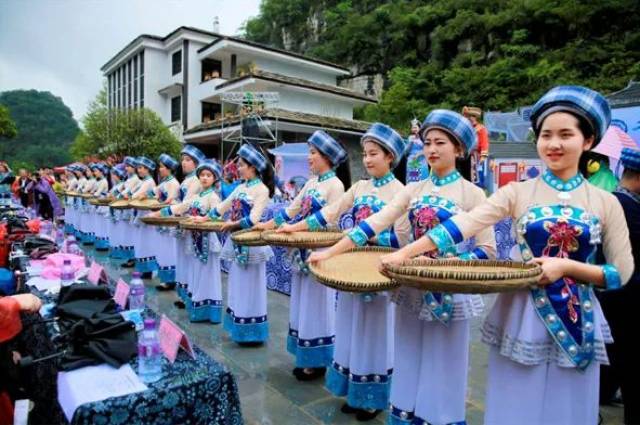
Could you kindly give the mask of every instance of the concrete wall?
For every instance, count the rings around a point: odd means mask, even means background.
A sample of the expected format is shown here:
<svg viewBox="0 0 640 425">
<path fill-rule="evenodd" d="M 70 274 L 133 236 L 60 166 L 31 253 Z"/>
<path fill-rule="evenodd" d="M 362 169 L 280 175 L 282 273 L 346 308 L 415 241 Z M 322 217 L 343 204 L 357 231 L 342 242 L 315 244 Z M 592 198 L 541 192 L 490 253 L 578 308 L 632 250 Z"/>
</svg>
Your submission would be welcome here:
<svg viewBox="0 0 640 425">
<path fill-rule="evenodd" d="M 265 71 L 308 80 L 320 83 L 332 85 L 336 85 L 337 82 L 335 74 L 320 72 L 322 71 L 313 70 L 296 64 L 264 58 L 256 57 L 253 61 L 258 69 Z"/>
<path fill-rule="evenodd" d="M 277 107 L 282 109 L 345 119 L 353 119 L 353 105 L 351 102 L 342 100 L 335 98 L 322 96 L 305 92 L 289 87 L 283 87 L 278 90 L 280 94 L 280 100 Z"/>
</svg>

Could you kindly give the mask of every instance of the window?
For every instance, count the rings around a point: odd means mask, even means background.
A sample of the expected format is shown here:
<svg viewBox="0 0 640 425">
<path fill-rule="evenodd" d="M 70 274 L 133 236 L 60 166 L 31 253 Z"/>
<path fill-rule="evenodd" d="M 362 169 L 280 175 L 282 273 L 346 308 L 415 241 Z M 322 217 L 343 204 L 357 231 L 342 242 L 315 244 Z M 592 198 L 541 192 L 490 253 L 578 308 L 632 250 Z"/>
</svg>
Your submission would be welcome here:
<svg viewBox="0 0 640 425">
<path fill-rule="evenodd" d="M 140 60 L 139 58 L 140 66 L 140 108 L 144 107 L 144 49 L 140 54 Z"/>
<path fill-rule="evenodd" d="M 202 102 L 202 122 L 207 122 L 216 119 L 216 115 L 221 113 L 221 105 L 216 103 Z"/>
<path fill-rule="evenodd" d="M 211 79 L 220 78 L 222 77 L 222 64 L 220 61 L 212 59 L 205 59 L 201 61 L 202 69 L 202 73 L 201 80 L 202 82 L 207 81 Z"/>
<path fill-rule="evenodd" d="M 131 108 L 132 106 L 132 98 L 133 100 L 132 93 L 132 60 L 130 60 L 127 67 L 128 71 L 128 82 L 127 86 L 128 96 L 128 107 Z"/>
<path fill-rule="evenodd" d="M 111 106 L 111 97 L 112 91 L 111 83 L 112 83 L 111 79 L 111 75 L 108 75 L 107 78 L 107 97 L 108 107 L 110 110 Z"/>
<path fill-rule="evenodd" d="M 121 93 L 120 89 L 121 85 L 121 76 L 120 67 L 117 71 L 117 75 L 116 80 L 117 78 L 117 84 L 116 89 L 117 99 L 116 104 L 118 108 L 121 106 L 120 99 L 121 101 Z"/>
<path fill-rule="evenodd" d="M 172 58 L 172 75 L 176 75 L 182 71 L 182 51 L 180 50 L 173 53 Z"/>
<path fill-rule="evenodd" d="M 171 99 L 171 122 L 173 122 L 180 121 L 181 117 L 181 96 L 176 96 Z"/>
</svg>

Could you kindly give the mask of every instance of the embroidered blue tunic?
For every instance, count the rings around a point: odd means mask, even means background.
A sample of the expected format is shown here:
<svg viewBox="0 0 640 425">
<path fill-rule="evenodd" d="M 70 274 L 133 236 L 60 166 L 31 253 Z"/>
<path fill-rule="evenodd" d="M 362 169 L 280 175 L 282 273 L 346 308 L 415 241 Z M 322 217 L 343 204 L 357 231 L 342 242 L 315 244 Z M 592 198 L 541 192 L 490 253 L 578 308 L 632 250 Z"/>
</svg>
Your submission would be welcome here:
<svg viewBox="0 0 640 425">
<path fill-rule="evenodd" d="M 431 230 L 428 234 L 440 250 L 447 250 L 452 245 L 507 216 L 515 218 L 518 242 L 524 262 L 536 257 L 560 257 L 594 264 L 597 245 L 602 243 L 603 251 L 608 263 L 601 265 L 608 288 L 616 288 L 628 280 L 633 268 L 628 232 L 621 206 L 612 195 L 586 182 L 580 174 L 566 181 L 562 181 L 547 170 L 541 178 L 503 187 L 484 204 L 468 213 L 461 213 Z M 592 285 L 588 282 L 580 282 L 566 276 L 544 287 L 536 287 L 530 290 L 531 303 L 525 304 L 533 308 L 547 332 L 551 345 L 535 340 L 536 336 L 520 328 L 515 319 L 524 315 L 511 310 L 522 307 L 522 303 L 507 302 L 507 295 L 500 296 L 484 327 L 485 341 L 500 348 L 501 352 L 515 361 L 525 364 L 536 364 L 556 360 L 560 365 L 585 369 L 594 359 L 605 364 L 607 360 L 602 344 L 608 337 L 608 327 L 593 294 Z M 508 323 L 499 323 L 505 315 L 509 318 Z M 560 350 L 563 355 L 557 356 L 553 346 Z"/>
</svg>

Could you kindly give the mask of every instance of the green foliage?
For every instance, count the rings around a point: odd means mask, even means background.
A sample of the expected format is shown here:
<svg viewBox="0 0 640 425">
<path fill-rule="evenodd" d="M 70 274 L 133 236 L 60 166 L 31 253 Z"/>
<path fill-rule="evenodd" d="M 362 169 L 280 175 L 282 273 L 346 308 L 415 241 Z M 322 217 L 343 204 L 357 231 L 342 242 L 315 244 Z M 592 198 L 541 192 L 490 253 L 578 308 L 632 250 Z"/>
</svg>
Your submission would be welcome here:
<svg viewBox="0 0 640 425">
<path fill-rule="evenodd" d="M 0 137 L 0 157 L 10 163 L 23 162 L 37 167 L 44 166 L 54 166 L 68 163 L 71 159 L 68 151 L 69 147 L 79 130 L 70 110 L 63 102 L 61 98 L 55 96 L 49 92 L 41 92 L 34 90 L 16 90 L 0 93 L 0 103 L 9 109 L 13 120 L 17 128 L 17 135 L 11 139 Z"/>
<path fill-rule="evenodd" d="M 356 74 L 382 74 L 385 78 L 385 91 L 378 106 L 368 107 L 357 114 L 367 119 L 379 119 L 406 130 L 413 115 L 421 118 L 433 107 L 460 109 L 464 104 L 476 104 L 486 110 L 510 110 L 533 102 L 545 91 L 557 84 L 581 84 L 606 93 L 624 88 L 631 79 L 640 80 L 640 3 L 636 0 L 325 0 L 263 0 L 259 16 L 248 21 L 243 29 L 247 38 L 352 67 Z"/>
<path fill-rule="evenodd" d="M 155 159 L 162 153 L 168 153 L 178 157 L 181 146 L 179 141 L 164 124 L 158 115 L 146 108 L 131 110 L 109 110 L 106 101 L 106 93 L 103 88 L 90 105 L 86 114 L 82 119 L 84 130 L 78 134 L 73 143 L 70 150 L 74 159 L 79 160 L 89 157 L 97 156 L 103 158 L 110 155 L 122 156 L 127 155 L 145 155 Z"/>
<path fill-rule="evenodd" d="M 7 107 L 0 105 L 0 136 L 8 139 L 13 138 L 17 135 L 17 129 L 13 120 L 12 120 Z"/>
<path fill-rule="evenodd" d="M 32 163 L 28 161 L 16 160 L 12 160 L 14 161 L 9 162 L 10 167 L 16 175 L 20 169 L 25 169 L 28 171 L 32 172 L 36 171 L 37 167 Z"/>
</svg>

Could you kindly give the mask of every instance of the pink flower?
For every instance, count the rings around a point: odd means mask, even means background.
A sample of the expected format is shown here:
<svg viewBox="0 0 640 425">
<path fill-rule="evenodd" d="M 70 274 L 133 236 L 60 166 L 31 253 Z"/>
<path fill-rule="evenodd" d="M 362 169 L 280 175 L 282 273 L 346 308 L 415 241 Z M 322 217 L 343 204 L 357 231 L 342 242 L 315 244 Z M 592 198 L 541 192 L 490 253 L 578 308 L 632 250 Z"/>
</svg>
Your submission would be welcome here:
<svg viewBox="0 0 640 425">
<path fill-rule="evenodd" d="M 242 203 L 239 199 L 235 199 L 232 201 L 231 210 L 231 220 L 235 220 L 233 221 L 240 220 L 242 217 Z"/>
<path fill-rule="evenodd" d="M 304 197 L 301 203 L 300 214 L 301 217 L 307 217 L 311 212 L 313 204 L 312 199 L 313 198 L 309 196 L 305 196 L 307 197 Z"/>
<path fill-rule="evenodd" d="M 357 210 L 355 214 L 355 223 L 356 225 L 365 220 L 370 216 L 371 216 L 373 212 L 370 206 L 366 205 L 364 205 L 357 209 Z"/>
<path fill-rule="evenodd" d="M 550 256 L 550 252 L 552 248 L 557 247 L 558 249 L 557 257 L 564 258 L 569 258 L 569 253 L 577 251 L 579 248 L 579 244 L 577 237 L 581 235 L 583 231 L 581 227 L 570 225 L 568 221 L 564 219 L 560 219 L 556 222 L 550 221 L 545 221 L 544 228 L 550 235 L 547 241 L 547 244 L 542 253 L 543 256 Z"/>
</svg>

